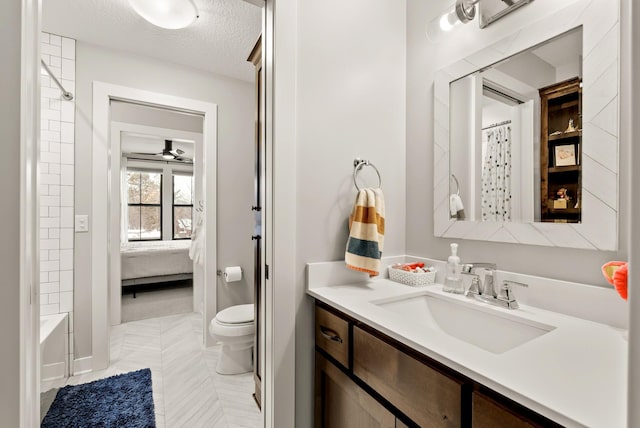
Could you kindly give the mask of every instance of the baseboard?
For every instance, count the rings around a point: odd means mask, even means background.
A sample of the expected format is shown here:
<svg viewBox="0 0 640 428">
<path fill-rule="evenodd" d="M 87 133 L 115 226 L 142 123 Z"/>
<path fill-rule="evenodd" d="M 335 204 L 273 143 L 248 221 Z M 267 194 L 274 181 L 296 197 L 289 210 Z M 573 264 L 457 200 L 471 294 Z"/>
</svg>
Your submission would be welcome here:
<svg viewBox="0 0 640 428">
<path fill-rule="evenodd" d="M 66 366 L 65 362 L 59 362 L 57 363 L 42 365 L 41 370 L 41 377 L 42 381 L 48 381 L 52 380 L 65 378 L 67 374 L 66 371 Z"/>
<path fill-rule="evenodd" d="M 93 370 L 92 357 L 91 356 L 87 357 L 81 358 L 73 360 L 73 375 L 76 375 L 90 372 Z"/>
</svg>

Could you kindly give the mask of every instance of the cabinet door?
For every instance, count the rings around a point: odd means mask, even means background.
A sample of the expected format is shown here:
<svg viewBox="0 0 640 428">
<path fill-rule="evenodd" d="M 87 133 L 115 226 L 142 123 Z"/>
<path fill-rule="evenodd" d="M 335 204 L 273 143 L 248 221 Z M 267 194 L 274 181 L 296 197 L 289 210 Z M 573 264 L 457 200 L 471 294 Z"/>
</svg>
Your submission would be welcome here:
<svg viewBox="0 0 640 428">
<path fill-rule="evenodd" d="M 530 428 L 544 426 L 535 423 L 524 417 L 519 415 L 485 395 L 475 390 L 472 395 L 472 428 Z"/>
<path fill-rule="evenodd" d="M 353 373 L 402 412 L 422 427 L 437 428 L 456 428 L 462 426 L 462 383 L 438 371 L 358 327 L 353 328 Z"/>
<path fill-rule="evenodd" d="M 315 428 L 396 428 L 396 417 L 358 386 L 343 372 L 323 357 L 320 353 L 316 351 L 315 396 Z"/>
</svg>

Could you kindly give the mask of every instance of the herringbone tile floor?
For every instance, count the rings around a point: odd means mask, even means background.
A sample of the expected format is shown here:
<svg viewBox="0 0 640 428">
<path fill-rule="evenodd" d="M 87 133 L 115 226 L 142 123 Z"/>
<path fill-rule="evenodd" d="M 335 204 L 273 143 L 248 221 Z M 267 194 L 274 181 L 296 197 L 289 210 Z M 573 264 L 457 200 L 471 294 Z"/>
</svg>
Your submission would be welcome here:
<svg viewBox="0 0 640 428">
<path fill-rule="evenodd" d="M 149 367 L 152 373 L 157 428 L 230 428 L 243 427 L 258 428 L 263 426 L 260 412 L 252 397 L 253 387 L 253 373 L 229 376 L 220 375 L 214 372 L 220 350 L 220 344 L 206 349 L 201 346 L 202 328 L 200 314 L 191 313 L 131 322 L 112 327 L 110 340 L 111 350 L 111 364 L 108 369 L 71 377 L 65 384 L 83 383 L 118 374 Z"/>
</svg>

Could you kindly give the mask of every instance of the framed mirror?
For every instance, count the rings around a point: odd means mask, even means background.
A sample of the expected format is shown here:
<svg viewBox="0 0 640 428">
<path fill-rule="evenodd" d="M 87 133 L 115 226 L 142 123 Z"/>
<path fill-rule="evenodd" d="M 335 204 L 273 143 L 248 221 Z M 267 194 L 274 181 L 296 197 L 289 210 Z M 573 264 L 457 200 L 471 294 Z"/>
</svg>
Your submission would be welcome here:
<svg viewBox="0 0 640 428">
<path fill-rule="evenodd" d="M 438 72 L 435 82 L 434 159 L 435 164 L 434 215 L 434 235 L 442 237 L 602 250 L 616 250 L 618 245 L 618 146 L 619 30 L 618 3 L 604 0 L 589 1 L 583 0 L 575 3 Z"/>
</svg>

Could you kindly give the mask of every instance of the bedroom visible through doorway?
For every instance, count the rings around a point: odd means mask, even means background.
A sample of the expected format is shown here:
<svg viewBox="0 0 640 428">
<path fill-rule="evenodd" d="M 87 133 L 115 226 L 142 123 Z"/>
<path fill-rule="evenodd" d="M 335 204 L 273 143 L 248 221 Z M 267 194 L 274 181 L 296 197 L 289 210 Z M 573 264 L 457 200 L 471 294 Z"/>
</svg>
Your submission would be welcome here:
<svg viewBox="0 0 640 428">
<path fill-rule="evenodd" d="M 197 159 L 197 154 L 201 153 L 203 117 L 199 115 L 161 108 L 114 100 L 110 103 L 112 148 L 120 147 L 118 159 L 112 159 L 112 200 L 121 209 L 112 217 L 111 226 L 119 229 L 119 245 L 111 245 L 112 275 L 112 325 L 171 315 L 202 311 L 203 288 L 202 275 L 193 261 L 196 251 L 192 251 L 192 236 L 201 222 L 202 207 L 202 161 Z"/>
</svg>

